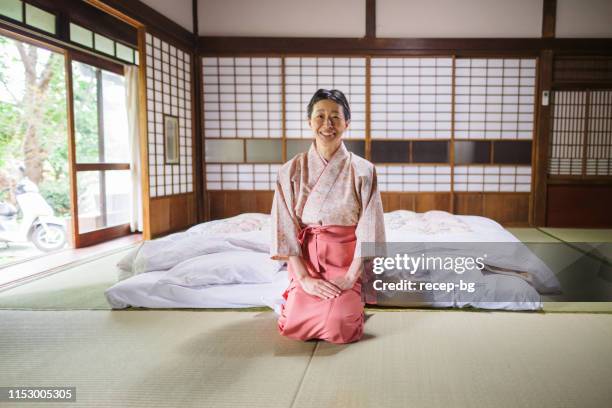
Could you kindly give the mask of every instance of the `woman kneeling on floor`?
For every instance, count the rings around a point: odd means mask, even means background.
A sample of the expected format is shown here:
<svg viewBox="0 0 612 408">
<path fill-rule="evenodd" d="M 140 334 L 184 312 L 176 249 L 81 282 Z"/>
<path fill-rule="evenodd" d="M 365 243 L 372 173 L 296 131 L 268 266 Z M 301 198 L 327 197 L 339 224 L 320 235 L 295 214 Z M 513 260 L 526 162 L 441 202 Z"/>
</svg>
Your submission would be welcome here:
<svg viewBox="0 0 612 408">
<path fill-rule="evenodd" d="M 320 89 L 313 95 L 307 109 L 309 126 L 315 138 L 308 152 L 299 154 L 283 165 L 278 174 L 272 210 L 273 225 L 271 254 L 274 259 L 288 259 L 288 268 L 291 281 L 283 296 L 286 300 L 277 323 L 282 335 L 299 340 L 320 339 L 335 343 L 347 343 L 357 341 L 362 337 L 364 322 L 364 305 L 361 294 L 361 243 L 385 242 L 382 201 L 378 192 L 375 168 L 372 163 L 348 151 L 342 141 L 342 136 L 349 126 L 351 113 L 347 99 L 341 91 Z"/>
</svg>

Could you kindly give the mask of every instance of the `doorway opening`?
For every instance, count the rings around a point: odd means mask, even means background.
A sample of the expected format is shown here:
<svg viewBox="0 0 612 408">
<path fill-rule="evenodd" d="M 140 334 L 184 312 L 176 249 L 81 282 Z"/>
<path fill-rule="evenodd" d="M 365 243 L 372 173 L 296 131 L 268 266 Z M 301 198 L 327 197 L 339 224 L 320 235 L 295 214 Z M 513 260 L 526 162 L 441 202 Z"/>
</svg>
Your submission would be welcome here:
<svg viewBox="0 0 612 408">
<path fill-rule="evenodd" d="M 0 35 L 0 266 L 67 248 L 71 243 L 70 224 L 71 211 L 68 154 L 67 119 L 64 55 L 43 47 Z"/>
</svg>

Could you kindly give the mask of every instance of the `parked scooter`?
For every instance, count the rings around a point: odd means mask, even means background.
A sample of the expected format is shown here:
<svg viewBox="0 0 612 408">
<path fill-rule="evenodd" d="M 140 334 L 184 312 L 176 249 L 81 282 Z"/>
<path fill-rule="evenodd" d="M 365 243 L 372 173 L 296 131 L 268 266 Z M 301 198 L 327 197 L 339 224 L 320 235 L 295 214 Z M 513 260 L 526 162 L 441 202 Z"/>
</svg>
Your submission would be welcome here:
<svg viewBox="0 0 612 408">
<path fill-rule="evenodd" d="M 24 218 L 17 223 L 17 209 L 11 204 L 4 202 L 0 202 L 0 243 L 4 243 L 8 248 L 9 242 L 25 242 L 30 241 L 39 249 L 46 252 L 53 251 L 64 247 L 67 237 L 64 222 L 61 218 L 55 216 L 52 208 L 42 196 L 37 186 L 25 176 L 15 187 L 15 196 Z"/>
</svg>

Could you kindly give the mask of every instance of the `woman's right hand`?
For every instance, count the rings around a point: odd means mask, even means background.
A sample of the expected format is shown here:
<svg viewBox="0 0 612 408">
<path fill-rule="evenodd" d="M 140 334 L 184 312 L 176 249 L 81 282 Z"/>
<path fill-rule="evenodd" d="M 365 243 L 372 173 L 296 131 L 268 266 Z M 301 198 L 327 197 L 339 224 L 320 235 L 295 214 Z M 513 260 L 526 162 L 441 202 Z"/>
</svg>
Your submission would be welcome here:
<svg viewBox="0 0 612 408">
<path fill-rule="evenodd" d="M 334 298 L 340 295 L 341 291 L 338 287 L 331 283 L 323 279 L 315 278 L 310 276 L 306 276 L 298 280 L 303 290 L 310 295 L 315 296 L 325 300 Z"/>
</svg>

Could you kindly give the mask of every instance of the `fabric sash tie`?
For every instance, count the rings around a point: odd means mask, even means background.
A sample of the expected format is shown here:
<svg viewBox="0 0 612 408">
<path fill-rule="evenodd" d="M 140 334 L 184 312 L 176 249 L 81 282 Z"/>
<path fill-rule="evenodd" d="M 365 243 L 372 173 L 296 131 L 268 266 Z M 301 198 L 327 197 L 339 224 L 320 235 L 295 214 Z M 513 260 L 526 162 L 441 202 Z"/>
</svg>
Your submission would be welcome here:
<svg viewBox="0 0 612 408">
<path fill-rule="evenodd" d="M 308 225 L 301 229 L 298 234 L 298 241 L 301 245 L 305 260 L 310 260 L 313 267 L 320 275 L 321 271 L 319 241 L 332 244 L 337 243 L 343 243 L 356 240 L 355 234 L 356 226 L 351 226 L 329 225 L 324 226 L 318 225 Z M 314 248 L 309 248 L 309 241 L 314 241 Z M 311 249 L 314 249 L 314 253 L 308 254 Z"/>
</svg>

